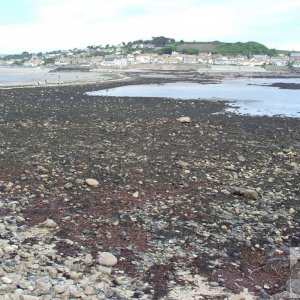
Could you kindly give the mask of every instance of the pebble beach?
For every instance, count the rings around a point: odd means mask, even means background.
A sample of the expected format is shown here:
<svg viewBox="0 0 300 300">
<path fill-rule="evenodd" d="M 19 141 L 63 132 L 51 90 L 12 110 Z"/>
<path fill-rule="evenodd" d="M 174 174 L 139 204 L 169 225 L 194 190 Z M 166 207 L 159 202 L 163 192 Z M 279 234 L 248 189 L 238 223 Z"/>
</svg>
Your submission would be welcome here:
<svg viewBox="0 0 300 300">
<path fill-rule="evenodd" d="M 290 299 L 289 283 L 292 277 L 295 293 L 300 292 L 300 273 L 290 271 L 290 248 L 300 246 L 300 207 L 300 118 L 237 115 L 227 111 L 228 103 L 223 101 L 179 100 L 160 98 L 88 96 L 86 92 L 132 84 L 159 83 L 167 81 L 160 78 L 133 77 L 131 79 L 61 86 L 20 87 L 0 90 L 0 299 L 28 300 L 43 299 L 214 299 Z M 220 79 L 215 77 L 200 79 L 211 82 Z"/>
</svg>

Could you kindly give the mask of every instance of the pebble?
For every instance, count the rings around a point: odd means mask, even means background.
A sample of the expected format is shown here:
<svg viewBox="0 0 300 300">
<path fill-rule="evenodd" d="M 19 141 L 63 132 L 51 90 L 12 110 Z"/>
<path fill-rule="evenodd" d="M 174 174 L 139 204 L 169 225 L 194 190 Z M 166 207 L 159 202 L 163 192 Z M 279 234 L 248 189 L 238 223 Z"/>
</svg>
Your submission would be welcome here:
<svg viewBox="0 0 300 300">
<path fill-rule="evenodd" d="M 82 274 L 74 271 L 69 272 L 68 274 L 72 280 L 80 280 L 82 278 Z"/>
<path fill-rule="evenodd" d="M 50 282 L 46 279 L 42 278 L 36 281 L 36 288 L 39 290 L 40 294 L 46 294 L 50 292 L 52 286 Z"/>
<path fill-rule="evenodd" d="M 7 284 L 11 284 L 12 282 L 13 281 L 9 278 L 5 276 L 0 279 L 4 282 L 3 283 Z"/>
<path fill-rule="evenodd" d="M 93 287 L 89 286 L 85 288 L 84 293 L 87 295 L 95 295 L 96 293 L 95 289 Z"/>
<path fill-rule="evenodd" d="M 139 196 L 139 192 L 137 191 L 132 194 L 134 198 L 138 198 Z"/>
<path fill-rule="evenodd" d="M 66 290 L 65 286 L 63 285 L 55 285 L 53 288 L 53 289 L 57 294 L 61 294 L 65 292 Z"/>
<path fill-rule="evenodd" d="M 177 119 L 178 122 L 183 123 L 190 123 L 191 122 L 191 118 L 189 117 L 181 117 Z"/>
<path fill-rule="evenodd" d="M 21 300 L 40 300 L 40 297 L 29 295 L 22 295 L 21 298 Z"/>
<path fill-rule="evenodd" d="M 40 226 L 48 228 L 56 228 L 58 226 L 56 222 L 55 221 L 51 219 L 47 219 L 47 220 L 40 224 Z"/>
<path fill-rule="evenodd" d="M 72 189 L 73 187 L 73 185 L 70 181 L 68 184 L 67 182 L 64 186 L 65 189 Z"/>
<path fill-rule="evenodd" d="M 70 295 L 76 298 L 80 298 L 82 297 L 82 293 L 75 288 L 76 287 L 71 287 L 73 288 L 70 288 Z"/>
<path fill-rule="evenodd" d="M 112 254 L 108 252 L 99 252 L 99 256 L 98 261 L 100 265 L 109 266 L 113 266 L 117 264 L 117 258 Z"/>
<path fill-rule="evenodd" d="M 51 278 L 53 279 L 57 278 L 58 272 L 55 268 L 51 267 L 47 267 L 49 268 L 47 270 Z"/>
<path fill-rule="evenodd" d="M 21 222 L 19 223 L 26 221 L 24 220 L 26 219 L 21 216 L 17 216 L 16 219 L 17 222 Z"/>
<path fill-rule="evenodd" d="M 87 254 L 84 259 L 83 261 L 87 266 L 88 264 L 88 266 L 93 264 L 93 256 L 91 254 Z"/>
<path fill-rule="evenodd" d="M 233 193 L 236 194 L 244 196 L 246 198 L 254 200 L 258 200 L 259 199 L 259 195 L 258 194 L 255 190 L 251 189 L 237 188 L 235 189 L 234 189 Z"/>
<path fill-rule="evenodd" d="M 93 179 L 89 179 L 91 178 L 87 179 L 85 180 L 87 181 L 85 181 L 88 186 L 94 187 L 98 187 L 99 186 L 99 182 L 97 180 Z"/>
</svg>

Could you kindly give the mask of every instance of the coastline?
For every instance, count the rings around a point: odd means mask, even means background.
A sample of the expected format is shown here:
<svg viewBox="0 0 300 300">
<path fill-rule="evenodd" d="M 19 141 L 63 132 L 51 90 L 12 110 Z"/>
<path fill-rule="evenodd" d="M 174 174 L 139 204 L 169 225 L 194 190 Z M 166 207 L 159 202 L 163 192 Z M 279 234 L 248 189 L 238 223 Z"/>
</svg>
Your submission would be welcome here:
<svg viewBox="0 0 300 300">
<path fill-rule="evenodd" d="M 49 86 L 24 87 L 0 89 L 1 118 L 0 171 L 1 228 L 3 233 L 0 248 L 11 247 L 4 255 L 5 261 L 10 263 L 12 271 L 7 277 L 25 270 L 22 276 L 34 287 L 41 278 L 48 283 L 45 294 L 40 287 L 30 290 L 24 285 L 22 293 L 41 297 L 48 295 L 59 298 L 56 286 L 63 286 L 65 298 L 80 294 L 87 299 L 93 298 L 85 292 L 92 281 L 95 294 L 104 297 L 131 299 L 134 295 L 142 299 L 181 299 L 184 295 L 196 300 L 201 296 L 216 299 L 224 299 L 250 292 L 249 299 L 282 293 L 273 299 L 285 299 L 289 275 L 289 246 L 299 244 L 299 224 L 300 120 L 291 118 L 242 116 L 224 112 L 227 105 L 224 101 L 198 101 L 116 97 L 90 97 L 84 93 L 94 89 L 105 89 L 126 84 L 136 84 L 174 82 L 181 76 L 183 80 L 191 80 L 191 73 L 179 73 L 176 78 L 139 78 L 133 73 L 131 79 L 98 83 L 83 83 Z M 108 252 L 117 257 L 118 263 L 113 267 L 100 265 L 98 260 L 99 252 Z M 225 74 L 192 77 L 195 82 L 211 82 L 221 80 Z M 100 185 L 92 188 L 84 182 L 88 178 L 98 179 Z M 8 295 L 15 293 L 14 281 L 5 285 Z M 180 123 L 177 118 L 189 116 L 192 122 Z M 45 226 L 46 219 L 54 220 L 56 226 Z M 90 263 L 86 259 L 87 253 L 94 257 Z"/>
<path fill-rule="evenodd" d="M 231 68 L 218 70 L 210 72 L 205 69 L 199 69 L 186 65 L 185 68 L 174 69 L 174 65 L 158 66 L 152 65 L 144 67 L 142 65 L 138 68 L 108 68 L 92 69 L 88 71 L 62 71 L 52 72 L 56 70 L 52 68 L 44 68 L 4 67 L 0 67 L 0 89 L 7 88 L 44 86 L 77 85 L 103 83 L 116 80 L 119 81 L 144 77 L 151 79 L 155 79 L 159 78 L 166 83 L 169 80 L 179 79 L 203 82 L 203 77 L 212 80 L 220 80 L 228 78 L 244 77 L 263 78 L 300 78 L 299 73 L 276 71 L 254 72 L 256 71 L 239 71 L 237 68 L 234 72 Z M 1 74 L 1 70 L 6 72 L 10 75 L 15 73 L 19 81 L 14 81 L 8 78 L 1 82 L 1 76 L 4 78 L 6 73 Z"/>
</svg>

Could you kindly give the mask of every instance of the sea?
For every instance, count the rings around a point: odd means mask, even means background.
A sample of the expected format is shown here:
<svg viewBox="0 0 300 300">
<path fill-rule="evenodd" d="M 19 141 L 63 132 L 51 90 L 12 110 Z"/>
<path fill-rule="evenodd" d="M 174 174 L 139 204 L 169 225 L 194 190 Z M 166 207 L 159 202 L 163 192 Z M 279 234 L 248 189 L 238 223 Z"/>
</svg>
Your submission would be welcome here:
<svg viewBox="0 0 300 300">
<path fill-rule="evenodd" d="M 189 100 L 203 100 L 218 101 L 222 100 L 230 102 L 230 107 L 226 110 L 234 113 L 252 115 L 283 116 L 300 118 L 300 89 L 283 89 L 271 86 L 273 83 L 291 83 L 300 84 L 300 78 L 237 78 L 233 79 L 228 79 L 216 84 L 202 84 L 190 82 L 183 82 L 160 84 L 131 85 L 95 91 L 87 92 L 91 96 L 105 96 L 128 97 L 147 97 L 152 98 L 156 97 Z"/>
</svg>

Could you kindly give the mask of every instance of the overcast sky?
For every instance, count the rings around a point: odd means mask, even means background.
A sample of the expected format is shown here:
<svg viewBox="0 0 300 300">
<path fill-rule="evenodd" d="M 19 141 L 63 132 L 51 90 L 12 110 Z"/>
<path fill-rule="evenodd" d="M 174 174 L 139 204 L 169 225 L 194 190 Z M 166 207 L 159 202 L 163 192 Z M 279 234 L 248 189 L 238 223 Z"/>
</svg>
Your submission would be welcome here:
<svg viewBox="0 0 300 300">
<path fill-rule="evenodd" d="M 158 0 L 0 0 L 0 53 L 5 54 L 11 53 L 47 51 L 62 49 L 84 48 L 89 45 L 97 45 L 116 44 L 141 39 L 150 39 L 155 36 L 164 36 L 187 41 L 220 41 L 235 42 L 258 41 L 271 48 L 294 50 L 300 50 L 300 0 Z"/>
</svg>

